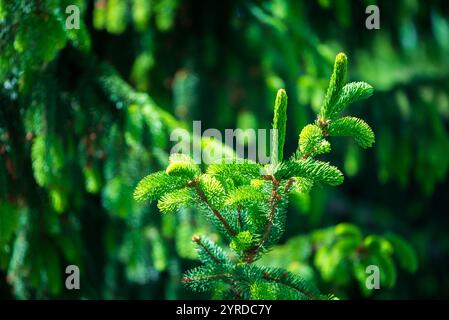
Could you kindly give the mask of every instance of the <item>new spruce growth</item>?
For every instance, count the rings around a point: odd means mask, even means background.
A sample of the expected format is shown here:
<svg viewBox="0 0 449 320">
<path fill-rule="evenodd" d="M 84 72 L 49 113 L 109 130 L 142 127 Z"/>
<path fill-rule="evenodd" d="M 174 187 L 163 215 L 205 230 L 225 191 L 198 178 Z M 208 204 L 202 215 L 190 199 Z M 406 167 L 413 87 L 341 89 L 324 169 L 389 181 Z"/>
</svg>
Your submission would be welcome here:
<svg viewBox="0 0 449 320">
<path fill-rule="evenodd" d="M 328 298 L 298 275 L 281 269 L 257 266 L 255 262 L 271 247 L 278 242 L 285 229 L 288 195 L 292 192 L 308 192 L 314 184 L 326 184 L 335 187 L 343 182 L 343 175 L 338 168 L 314 157 L 331 152 L 330 136 L 350 136 L 363 148 L 370 147 L 374 142 L 373 130 L 362 120 L 354 117 L 339 117 L 340 113 L 351 103 L 368 98 L 373 92 L 373 87 L 363 82 L 345 83 L 347 62 L 346 54 L 340 53 L 336 58 L 328 89 L 320 112 L 315 122 L 304 127 L 300 133 L 297 151 L 288 160 L 284 159 L 283 148 L 286 137 L 287 95 L 284 89 L 279 89 L 275 102 L 273 123 L 274 141 L 271 153 L 273 160 L 271 166 L 263 166 L 257 163 L 237 158 L 209 165 L 204 171 L 187 155 L 173 154 L 165 171 L 153 173 L 140 181 L 135 190 L 134 197 L 140 201 L 158 201 L 157 206 L 163 214 L 172 214 L 184 207 L 194 207 L 205 214 L 229 243 L 230 250 L 224 250 L 205 236 L 193 235 L 192 239 L 198 250 L 199 258 L 204 265 L 188 271 L 181 280 L 186 286 L 195 291 L 219 290 L 224 298 L 253 299 L 317 299 Z"/>
</svg>

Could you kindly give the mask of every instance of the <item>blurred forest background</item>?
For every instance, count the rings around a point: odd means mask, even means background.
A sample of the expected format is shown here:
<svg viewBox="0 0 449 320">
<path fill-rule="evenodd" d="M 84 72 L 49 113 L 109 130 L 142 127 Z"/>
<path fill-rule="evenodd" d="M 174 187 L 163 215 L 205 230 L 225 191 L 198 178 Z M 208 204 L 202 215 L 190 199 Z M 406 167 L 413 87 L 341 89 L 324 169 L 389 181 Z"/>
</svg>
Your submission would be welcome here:
<svg viewBox="0 0 449 320">
<path fill-rule="evenodd" d="M 190 238 L 195 233 L 214 234 L 209 225 L 191 211 L 161 216 L 155 206 L 136 204 L 131 195 L 140 178 L 165 166 L 170 145 L 169 134 L 174 128 L 191 126 L 192 120 L 202 120 L 202 128 L 270 128 L 275 91 L 285 87 L 289 96 L 286 152 L 293 153 L 301 127 L 313 120 L 321 104 L 336 53 L 343 51 L 349 56 L 348 80 L 369 82 L 376 90 L 373 97 L 352 109 L 372 126 L 377 138 L 373 148 L 361 152 L 350 139 L 336 140 L 330 161 L 340 167 L 347 178 L 341 188 L 316 188 L 311 194 L 292 197 L 283 244 L 275 248 L 261 263 L 284 267 L 316 282 L 322 291 L 346 298 L 400 299 L 449 297 L 449 216 L 446 202 L 449 198 L 449 2 L 408 0 L 388 1 L 298 0 L 247 1 L 143 0 L 0 0 L 0 298 L 174 299 L 179 298 L 211 298 L 186 291 L 180 283 L 181 273 L 197 264 Z M 393 286 L 369 293 L 362 291 L 357 276 L 352 275 L 350 258 L 339 251 L 315 259 L 316 240 L 340 222 L 354 223 L 365 235 L 393 232 L 403 237 L 417 253 L 418 267 L 414 275 L 392 265 Z M 64 287 L 66 265 L 77 264 L 81 272 L 81 289 L 70 291 Z M 376 3 L 380 10 L 380 30 L 366 30 L 366 6 Z M 80 29 L 67 30 L 65 8 L 73 3 L 81 9 Z M 401 258 L 406 271 L 416 269 L 413 251 Z"/>
</svg>

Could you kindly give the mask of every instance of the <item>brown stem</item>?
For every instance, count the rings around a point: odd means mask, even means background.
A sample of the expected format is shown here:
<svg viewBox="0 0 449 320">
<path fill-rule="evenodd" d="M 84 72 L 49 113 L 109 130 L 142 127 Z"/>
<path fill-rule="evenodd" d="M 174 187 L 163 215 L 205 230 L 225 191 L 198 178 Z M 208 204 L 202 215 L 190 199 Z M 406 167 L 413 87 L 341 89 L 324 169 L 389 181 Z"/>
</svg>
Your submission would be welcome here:
<svg viewBox="0 0 449 320">
<path fill-rule="evenodd" d="M 274 179 L 275 179 L 273 175 L 269 174 L 268 175 L 264 175 L 261 177 L 265 180 L 274 181 Z"/>
<path fill-rule="evenodd" d="M 243 228 L 243 226 L 242 213 L 241 215 L 242 208 L 239 206 L 237 209 L 237 219 L 239 226 L 240 230 L 244 229 Z"/>
<path fill-rule="evenodd" d="M 329 125 L 331 122 L 332 121 L 328 119 L 326 120 L 319 117 L 318 117 L 316 121 L 316 123 L 322 130 L 324 136 L 327 136 L 328 134 L 328 129 Z"/>
<path fill-rule="evenodd" d="M 284 189 L 284 193 L 287 194 L 289 193 L 292 186 L 293 186 L 294 180 L 295 179 L 290 178 L 292 179 L 288 179 Z"/>
<path fill-rule="evenodd" d="M 219 259 L 215 256 L 210 251 L 204 244 L 201 240 L 199 236 L 194 235 L 192 238 L 192 240 L 200 246 L 211 258 L 216 264 L 220 264 L 220 263 Z"/>
<path fill-rule="evenodd" d="M 277 206 L 281 198 L 280 194 L 278 193 L 279 181 L 272 176 L 270 180 L 274 181 L 273 182 L 272 194 L 270 199 L 271 207 L 267 223 L 264 230 L 261 241 L 259 243 L 256 247 L 249 251 L 245 259 L 247 263 L 252 263 L 259 252 L 268 239 L 272 228 L 276 211 Z"/>
<path fill-rule="evenodd" d="M 200 198 L 208 207 L 213 213 L 217 219 L 221 222 L 229 234 L 233 237 L 237 235 L 236 231 L 230 226 L 226 220 L 220 213 L 217 209 L 213 208 L 211 204 L 209 202 L 205 194 L 201 188 L 199 186 L 197 177 L 192 181 L 191 185 L 195 188 L 195 190 Z"/>
</svg>

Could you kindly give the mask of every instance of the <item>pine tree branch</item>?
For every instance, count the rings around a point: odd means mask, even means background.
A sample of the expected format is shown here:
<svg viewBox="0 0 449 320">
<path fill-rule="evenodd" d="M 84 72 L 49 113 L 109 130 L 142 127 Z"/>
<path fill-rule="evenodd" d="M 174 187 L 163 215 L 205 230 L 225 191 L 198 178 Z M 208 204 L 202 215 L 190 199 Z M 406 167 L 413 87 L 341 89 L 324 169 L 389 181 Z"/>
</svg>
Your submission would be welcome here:
<svg viewBox="0 0 449 320">
<path fill-rule="evenodd" d="M 290 191 L 293 185 L 294 181 L 295 180 L 291 178 L 289 179 L 288 179 L 284 189 L 284 194 L 288 194 Z"/>
<path fill-rule="evenodd" d="M 224 273 L 222 274 L 215 274 L 203 276 L 193 277 L 186 277 L 188 276 L 183 277 L 181 281 L 184 283 L 187 283 L 195 281 L 201 281 L 215 279 L 231 278 L 232 276 L 232 274 L 228 273 Z"/>
<path fill-rule="evenodd" d="M 304 288 L 301 288 L 290 282 L 286 279 L 285 274 L 287 273 L 282 273 L 280 277 L 276 277 L 272 276 L 269 272 L 265 272 L 264 274 L 264 278 L 265 280 L 277 283 L 283 285 L 292 289 L 299 292 L 311 300 L 319 300 L 319 299 L 309 292 L 305 291 Z"/>
<path fill-rule="evenodd" d="M 287 95 L 284 89 L 279 89 L 276 97 L 274 109 L 273 127 L 274 131 L 274 148 L 272 149 L 272 153 L 273 163 L 276 164 L 283 160 L 283 150 L 285 142 L 286 129 L 287 113 Z"/>
<path fill-rule="evenodd" d="M 183 277 L 182 282 L 187 283 L 194 281 L 200 281 L 216 279 L 224 279 L 224 281 L 231 285 L 233 291 L 236 299 L 240 299 L 242 297 L 242 293 L 238 290 L 237 286 L 237 282 L 233 279 L 232 280 L 233 275 L 229 273 L 225 273 L 221 274 L 216 274 L 198 277 L 186 277 L 188 276 Z M 219 259 L 219 258 L 214 255 L 204 244 L 201 240 L 200 236 L 194 235 L 192 239 L 211 259 L 216 264 L 220 266 L 222 264 Z"/>
<path fill-rule="evenodd" d="M 315 125 L 320 129 L 322 134 L 323 140 L 327 142 L 327 139 L 326 139 L 329 135 L 329 125 L 331 122 L 331 120 L 323 120 L 319 115 L 315 122 Z M 295 154 L 292 158 L 300 159 L 302 160 L 306 160 L 309 158 L 313 158 L 313 154 L 309 153 L 302 153 L 304 154 L 297 153 L 299 154 Z"/>
<path fill-rule="evenodd" d="M 207 207 L 211 210 L 216 218 L 222 223 L 224 227 L 231 236 L 234 237 L 237 235 L 236 231 L 232 228 L 226 220 L 220 213 L 217 209 L 213 208 L 212 206 L 208 200 L 204 192 L 200 187 L 198 182 L 198 178 L 196 176 L 196 178 L 192 180 L 189 184 L 189 186 L 193 187 L 201 200 L 201 201 L 205 203 Z"/>
<path fill-rule="evenodd" d="M 279 181 L 275 179 L 273 179 L 273 183 L 272 194 L 270 200 L 270 212 L 269 216 L 262 239 L 261 243 L 259 245 L 259 250 L 260 250 L 268 239 L 272 228 L 275 214 L 277 205 L 282 197 L 278 194 Z"/>
<path fill-rule="evenodd" d="M 267 241 L 269 237 L 273 224 L 277 206 L 281 198 L 280 193 L 279 195 L 278 189 L 280 181 L 274 178 L 274 176 L 266 176 L 265 179 L 272 180 L 273 187 L 272 188 L 272 192 L 270 200 L 270 211 L 266 225 L 263 233 L 262 238 L 257 246 L 248 252 L 244 260 L 248 263 L 252 263 L 257 255 L 263 247 Z"/>
<path fill-rule="evenodd" d="M 239 229 L 242 230 L 243 228 L 242 210 L 241 206 L 238 206 L 237 211 L 237 220 L 239 225 Z"/>
<path fill-rule="evenodd" d="M 192 237 L 192 241 L 193 241 L 205 251 L 216 264 L 220 264 L 220 262 L 218 258 L 204 245 L 199 236 L 195 235 Z"/>
</svg>

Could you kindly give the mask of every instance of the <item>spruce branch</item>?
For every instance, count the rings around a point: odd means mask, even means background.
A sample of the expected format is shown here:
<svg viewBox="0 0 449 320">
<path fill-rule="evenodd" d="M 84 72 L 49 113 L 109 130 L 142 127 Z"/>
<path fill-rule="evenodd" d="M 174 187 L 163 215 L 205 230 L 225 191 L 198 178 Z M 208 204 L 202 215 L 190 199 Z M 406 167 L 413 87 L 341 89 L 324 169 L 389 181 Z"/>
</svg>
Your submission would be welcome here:
<svg viewBox="0 0 449 320">
<path fill-rule="evenodd" d="M 187 287 L 194 291 L 201 292 L 207 291 L 211 290 L 214 285 L 219 283 L 223 281 L 232 285 L 232 281 L 233 273 L 221 270 L 215 270 L 210 268 L 206 266 L 201 266 L 189 270 L 185 273 L 181 279 L 181 282 Z"/>
<path fill-rule="evenodd" d="M 236 188 L 229 193 L 225 202 L 226 205 L 232 207 L 240 207 L 244 205 L 247 207 L 256 207 L 267 198 L 263 191 L 258 187 L 251 185 L 240 186 L 240 187 Z"/>
<path fill-rule="evenodd" d="M 337 167 L 333 166 L 326 162 L 321 161 L 310 158 L 296 160 L 293 159 L 283 163 L 278 167 L 274 174 L 277 179 L 286 179 L 296 177 L 300 177 L 309 179 L 313 181 L 325 183 L 334 186 L 341 184 L 343 181 L 343 175 Z"/>
<path fill-rule="evenodd" d="M 192 197 L 191 191 L 187 188 L 183 188 L 163 195 L 158 201 L 157 206 L 162 213 L 174 213 L 193 204 L 194 204 L 194 197 Z"/>
<path fill-rule="evenodd" d="M 281 196 L 278 191 L 280 181 L 272 177 L 272 191 L 270 199 L 270 209 L 269 213 L 262 237 L 258 244 L 253 248 L 246 253 L 244 260 L 248 263 L 252 263 L 266 243 L 268 241 L 273 224 L 276 212 L 276 208 L 278 204 L 281 199 Z"/>
<path fill-rule="evenodd" d="M 172 154 L 169 158 L 169 164 L 166 169 L 166 174 L 174 176 L 184 176 L 192 178 L 202 173 L 199 167 L 192 158 L 186 155 L 182 154 Z"/>
<path fill-rule="evenodd" d="M 194 235 L 193 237 L 192 235 L 192 241 L 196 243 L 200 249 L 204 250 L 204 251 L 206 254 L 214 263 L 219 264 L 224 260 L 226 259 L 221 258 L 221 259 L 213 254 L 211 249 L 210 248 L 211 245 L 210 244 L 206 245 L 198 235 Z"/>
<path fill-rule="evenodd" d="M 238 288 L 238 282 L 231 272 L 233 269 L 233 265 L 221 248 L 208 239 L 197 235 L 193 235 L 192 240 L 197 246 L 200 259 L 205 265 L 201 267 L 190 270 L 186 274 L 182 279 L 183 283 L 193 288 L 191 289 L 202 291 L 208 290 L 213 282 L 220 279 L 231 286 L 231 290 L 236 298 L 242 297 L 242 293 Z"/>
<path fill-rule="evenodd" d="M 331 148 L 327 136 L 351 136 L 363 147 L 370 147 L 374 141 L 374 135 L 371 129 L 363 120 L 353 117 L 336 118 L 339 113 L 351 103 L 369 97 L 372 93 L 372 87 L 364 82 L 355 82 L 345 85 L 347 59 L 344 54 L 338 54 L 335 61 L 334 68 L 324 102 L 316 121 L 304 127 L 300 132 L 297 151 L 287 160 L 283 160 L 283 148 L 286 136 L 286 120 L 287 96 L 283 88 L 278 91 L 274 107 L 273 128 L 275 132 L 271 166 L 263 166 L 253 161 L 231 158 L 209 165 L 204 174 L 192 159 L 184 155 L 172 155 L 165 171 L 148 176 L 141 181 L 135 191 L 135 197 L 142 200 L 159 198 L 158 206 L 161 212 L 174 212 L 185 206 L 200 204 L 218 228 L 230 241 L 229 246 L 238 256 L 238 261 L 231 260 L 219 246 L 203 237 L 193 236 L 203 266 L 188 271 L 182 280 L 192 290 L 203 291 L 218 287 L 223 283 L 231 285 L 227 293 L 237 297 L 279 297 L 301 299 L 320 299 L 325 297 L 311 287 L 300 277 L 283 270 L 258 267 L 253 264 L 267 249 L 278 241 L 284 232 L 288 198 L 291 191 L 306 193 L 318 182 L 334 186 L 341 184 L 344 178 L 341 171 L 327 162 L 314 159 L 319 155 L 329 152 Z M 353 255 L 364 259 L 364 252 L 373 252 L 388 274 L 388 286 L 396 280 L 390 257 L 381 256 L 379 241 L 375 239 L 368 244 L 361 245 L 361 239 L 353 236 L 353 229 L 343 225 L 338 228 L 339 237 L 335 242 L 327 243 L 330 248 L 320 246 L 315 263 L 325 276 L 331 275 L 334 268 L 329 267 L 331 252 L 358 253 Z M 410 253 L 397 258 L 405 261 L 412 261 Z M 394 242 L 399 249 L 404 247 L 399 240 Z"/>
<path fill-rule="evenodd" d="M 201 201 L 209 208 L 217 219 L 221 222 L 223 226 L 229 234 L 230 236 L 235 237 L 237 233 L 236 232 L 229 224 L 226 220 L 217 209 L 213 207 L 206 196 L 204 192 L 201 188 L 199 183 L 199 179 L 196 177 L 191 181 L 189 182 L 189 186 L 194 188 Z"/>
<path fill-rule="evenodd" d="M 288 179 L 286 184 L 285 185 L 284 190 L 284 194 L 288 194 L 294 186 L 294 184 L 295 180 L 293 178 L 289 178 L 291 179 Z"/>
<path fill-rule="evenodd" d="M 333 70 L 323 105 L 320 112 L 320 117 L 322 121 L 328 120 L 333 112 L 332 108 L 334 107 L 339 97 L 341 91 L 345 83 L 346 78 L 347 66 L 347 56 L 343 53 L 339 53 L 336 57 Z"/>
<path fill-rule="evenodd" d="M 240 231 L 241 230 L 243 229 L 243 223 L 242 212 L 242 208 L 243 207 L 239 206 L 237 208 L 237 220 Z"/>
<path fill-rule="evenodd" d="M 184 186 L 185 186 L 187 180 L 183 177 L 171 176 L 161 171 L 149 175 L 142 179 L 138 184 L 135 189 L 134 194 L 134 198 L 138 201 L 153 201 L 161 196 L 166 193 L 174 191 Z"/>
<path fill-rule="evenodd" d="M 353 137 L 356 142 L 363 148 L 371 147 L 375 140 L 374 134 L 372 130 L 366 122 L 361 119 L 354 117 L 344 117 L 334 121 L 330 123 L 328 128 L 328 132 L 330 136 L 349 136 Z"/>
<path fill-rule="evenodd" d="M 299 150 L 302 158 L 304 159 L 315 156 L 321 154 L 329 152 L 331 148 L 330 144 L 324 137 L 323 131 L 321 127 L 315 124 L 309 124 L 303 128 L 300 134 L 299 139 Z"/>
<path fill-rule="evenodd" d="M 294 276 L 289 273 L 290 272 L 284 271 L 279 274 L 281 275 L 278 275 L 265 271 L 263 276 L 265 280 L 283 285 L 296 291 L 308 298 L 310 300 L 318 300 L 319 298 L 312 293 L 306 290 L 304 285 L 303 283 L 299 284 L 298 285 L 298 280 L 291 280 Z"/>
<path fill-rule="evenodd" d="M 236 268 L 235 274 L 239 278 L 252 284 L 263 283 L 271 285 L 270 287 L 263 287 L 258 290 L 262 289 L 273 291 L 274 294 L 281 298 L 294 299 L 316 300 L 325 298 L 315 287 L 314 285 L 310 284 L 300 276 L 280 268 L 265 267 L 252 264 L 253 265 L 246 265 Z"/>
<path fill-rule="evenodd" d="M 253 162 L 249 160 L 235 161 L 229 161 L 226 159 L 219 163 L 210 164 L 207 168 L 206 173 L 211 175 L 218 179 L 226 189 L 231 190 L 239 186 L 244 185 L 248 185 L 252 180 L 260 177 L 261 172 L 263 168 L 260 164 Z"/>
<path fill-rule="evenodd" d="M 184 283 L 188 283 L 196 281 L 202 281 L 206 280 L 217 279 L 232 278 L 232 274 L 228 273 L 223 273 L 221 274 L 213 274 L 202 276 L 193 277 L 195 276 L 190 277 L 186 276 L 185 275 L 182 279 L 183 284 Z"/>
<path fill-rule="evenodd" d="M 242 231 L 231 241 L 230 246 L 231 249 L 238 253 L 243 252 L 251 247 L 255 239 L 254 238 L 251 232 L 247 230 L 243 231 Z"/>
<path fill-rule="evenodd" d="M 276 97 L 274 109 L 273 125 L 272 126 L 274 130 L 273 141 L 272 158 L 275 165 L 283 160 L 283 150 L 285 142 L 286 131 L 287 111 L 287 95 L 284 89 L 279 89 Z"/>
<path fill-rule="evenodd" d="M 372 86 L 365 82 L 352 82 L 347 84 L 342 88 L 341 93 L 333 108 L 331 113 L 329 113 L 329 119 L 333 119 L 343 110 L 349 105 L 355 102 L 369 98 L 373 93 L 374 90 Z"/>
</svg>

